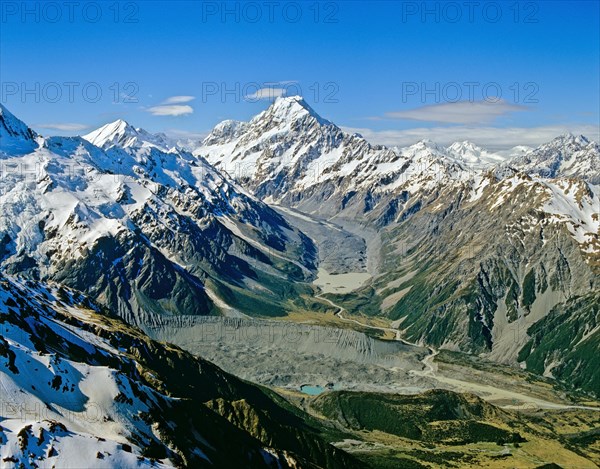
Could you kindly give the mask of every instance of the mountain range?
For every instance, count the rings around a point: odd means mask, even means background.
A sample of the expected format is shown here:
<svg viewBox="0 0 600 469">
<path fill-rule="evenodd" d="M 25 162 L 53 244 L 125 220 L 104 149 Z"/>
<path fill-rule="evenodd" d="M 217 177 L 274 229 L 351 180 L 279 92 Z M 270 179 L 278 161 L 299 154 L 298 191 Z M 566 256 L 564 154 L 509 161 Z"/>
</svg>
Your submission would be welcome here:
<svg viewBox="0 0 600 469">
<path fill-rule="evenodd" d="M 19 418 L 0 428 L 3 456 L 29 465 L 38 457 L 60 464 L 60 454 L 72 443 L 113 465 L 179 464 L 194 467 L 225 464 L 223 441 L 236 440 L 232 461 L 242 465 L 259 460 L 268 467 L 360 467 L 354 458 L 326 443 L 325 430 L 309 416 L 288 408 L 275 393 L 243 381 L 178 348 L 152 341 L 140 331 L 161 324 L 163 317 L 200 316 L 274 318 L 302 321 L 303 315 L 341 313 L 390 324 L 403 339 L 422 346 L 467 353 L 563 382 L 573 390 L 598 397 L 600 374 L 594 360 L 600 346 L 600 146 L 586 137 L 564 134 L 536 148 L 521 146 L 502 152 L 488 151 L 467 140 L 444 147 L 426 139 L 404 148 L 377 146 L 319 116 L 301 97 L 283 97 L 248 122 L 224 121 L 193 148 L 180 146 L 164 134 L 152 134 L 119 119 L 81 137 L 43 137 L 0 105 L 0 297 L 2 386 L 11 403 L 34 405 L 51 402 L 47 418 L 19 426 Z M 81 412 L 89 401 L 99 404 L 104 420 L 89 427 L 64 420 L 66 411 Z M 361 276 L 354 288 L 327 287 L 337 275 Z M 200 393 L 204 406 L 195 409 L 191 400 Z M 35 378 L 39 369 L 48 370 L 38 385 Z M 193 432 L 177 433 L 191 425 Z"/>
<path fill-rule="evenodd" d="M 509 347 L 505 335 L 515 327 L 524 331 L 557 305 L 597 291 L 600 248 L 598 211 L 599 145 L 581 136 L 563 135 L 535 149 L 516 148 L 512 158 L 487 151 L 469 142 L 458 142 L 446 148 L 425 140 L 403 149 L 372 145 L 359 135 L 347 133 L 319 115 L 300 97 L 280 98 L 249 122 L 224 121 L 191 153 L 176 146 L 164 135 L 153 135 L 120 119 L 80 138 L 41 137 L 2 107 L 3 160 L 5 171 L 2 190 L 2 267 L 8 274 L 27 273 L 31 278 L 58 282 L 90 295 L 136 325 L 158 314 L 281 315 L 296 308 L 315 308 L 315 299 L 309 299 L 319 259 L 317 241 L 308 237 L 271 207 L 284 206 L 318 218 L 375 229 L 384 253 L 366 285 L 348 295 L 349 309 L 401 320 L 406 334 L 414 340 L 475 352 L 485 352 L 505 361 L 513 361 L 528 337 L 524 332 Z"/>
</svg>

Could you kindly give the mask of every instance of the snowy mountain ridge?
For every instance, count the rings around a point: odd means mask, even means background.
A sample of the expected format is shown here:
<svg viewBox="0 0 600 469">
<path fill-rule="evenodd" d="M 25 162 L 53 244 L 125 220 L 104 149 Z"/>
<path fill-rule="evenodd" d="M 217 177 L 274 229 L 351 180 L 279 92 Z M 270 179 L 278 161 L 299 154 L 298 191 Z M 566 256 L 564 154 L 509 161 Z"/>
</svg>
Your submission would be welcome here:
<svg viewBox="0 0 600 469">
<path fill-rule="evenodd" d="M 427 139 L 403 148 L 389 148 L 371 144 L 357 134 L 348 134 L 332 123 L 315 115 L 314 111 L 299 97 L 279 98 L 266 110 L 247 122 L 226 121 L 218 125 L 194 153 L 205 158 L 216 167 L 222 169 L 264 201 L 290 206 L 316 215 L 354 218 L 358 215 L 366 216 L 379 225 L 401 220 L 430 203 L 443 191 L 455 191 L 466 184 L 472 188 L 471 202 L 479 198 L 490 182 L 487 173 L 492 172 L 494 180 L 501 180 L 517 171 L 539 176 L 543 185 L 548 178 L 577 177 L 596 185 L 600 179 L 600 150 L 597 143 L 588 141 L 584 136 L 563 135 L 535 149 L 521 146 L 502 152 L 490 152 L 469 141 L 457 142 L 445 148 Z M 592 196 L 583 211 L 594 213 L 597 196 Z M 574 219 L 587 219 L 587 215 L 569 212 L 563 216 Z M 597 235 L 597 226 L 589 225 L 593 235 Z"/>
<path fill-rule="evenodd" d="M 508 165 L 529 173 L 535 173 L 547 178 L 564 177 L 576 177 L 590 182 L 596 185 L 600 184 L 600 145 L 596 142 L 591 141 L 582 135 L 564 134 L 541 146 L 511 160 Z"/>
</svg>

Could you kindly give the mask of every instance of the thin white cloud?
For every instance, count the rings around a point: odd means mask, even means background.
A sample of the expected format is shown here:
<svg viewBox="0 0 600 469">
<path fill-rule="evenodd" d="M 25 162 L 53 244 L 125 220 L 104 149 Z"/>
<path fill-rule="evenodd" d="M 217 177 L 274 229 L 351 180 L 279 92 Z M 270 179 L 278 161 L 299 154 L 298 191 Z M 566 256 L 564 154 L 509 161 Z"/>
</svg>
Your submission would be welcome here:
<svg viewBox="0 0 600 469">
<path fill-rule="evenodd" d="M 155 116 L 179 116 L 188 115 L 193 113 L 193 109 L 190 105 L 168 104 L 150 107 L 146 110 Z"/>
<path fill-rule="evenodd" d="M 360 128 L 342 127 L 346 131 L 352 133 L 359 133 L 372 143 L 401 147 L 411 145 L 422 139 L 429 139 L 441 145 L 449 145 L 454 142 L 468 140 L 491 150 L 499 150 L 508 149 L 518 145 L 536 146 L 545 143 L 562 134 L 569 132 L 576 134 L 581 134 L 595 141 L 600 141 L 600 130 L 597 126 L 589 124 L 569 124 L 565 125 L 553 125 L 533 127 L 509 127 L 503 128 L 487 126 L 470 126 L 466 125 L 428 128 L 423 127 L 398 130 L 374 130 L 366 128 Z"/>
<path fill-rule="evenodd" d="M 193 96 L 187 96 L 183 95 L 185 96 L 173 96 L 168 98 L 161 103 L 161 104 L 165 105 L 166 104 L 180 104 L 189 102 L 195 99 L 195 97 Z"/>
<path fill-rule="evenodd" d="M 40 128 L 53 130 L 66 131 L 79 131 L 84 130 L 89 128 L 89 126 L 84 124 L 72 123 L 51 123 L 47 124 L 39 124 L 35 126 Z"/>
<path fill-rule="evenodd" d="M 277 88 L 265 87 L 267 88 L 262 88 L 251 94 L 245 96 L 245 100 L 255 100 L 268 99 L 272 99 L 286 95 L 286 88 Z"/>
<path fill-rule="evenodd" d="M 418 108 L 402 111 L 385 113 L 385 117 L 393 119 L 401 119 L 434 122 L 462 124 L 466 124 L 485 123 L 490 122 L 499 117 L 509 114 L 513 112 L 526 110 L 527 108 L 523 106 L 508 103 L 503 100 L 500 99 L 492 101 L 468 101 L 448 102 L 439 104 L 427 105 Z"/>
<path fill-rule="evenodd" d="M 195 111 L 190 105 L 184 104 L 194 100 L 195 96 L 183 95 L 176 96 L 173 96 L 166 99 L 159 104 L 148 108 L 141 108 L 155 116 L 182 116 L 191 114 Z"/>
</svg>

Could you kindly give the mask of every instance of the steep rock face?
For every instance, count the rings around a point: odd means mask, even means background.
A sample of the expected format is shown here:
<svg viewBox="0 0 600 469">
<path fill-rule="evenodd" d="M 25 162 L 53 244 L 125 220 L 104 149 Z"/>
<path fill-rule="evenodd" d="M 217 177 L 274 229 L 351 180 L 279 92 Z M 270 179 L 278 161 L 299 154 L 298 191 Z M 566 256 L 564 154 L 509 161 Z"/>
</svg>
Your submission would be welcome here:
<svg viewBox="0 0 600 469">
<path fill-rule="evenodd" d="M 0 275 L 0 384 L 3 404 L 0 408 L 0 456 L 4 463 L 11 462 L 20 467 L 34 468 L 43 465 L 62 467 L 233 467 L 272 467 L 295 468 L 331 467 L 348 468 L 359 467 L 352 457 L 328 444 L 320 437 L 321 425 L 302 411 L 291 412 L 282 400 L 264 389 L 239 380 L 210 363 L 174 347 L 154 342 L 139 331 L 116 319 L 79 293 L 62 287 L 21 280 Z M 244 411 L 252 417 L 252 426 L 244 419 L 233 419 L 227 409 L 244 402 Z"/>
<path fill-rule="evenodd" d="M 31 151 L 38 146 L 37 141 L 38 135 L 25 124 L 11 113 L 0 103 L 0 148 L 9 148 L 13 154 L 23 154 Z M 1 151 L 0 156 L 1 159 Z"/>
<path fill-rule="evenodd" d="M 162 137 L 146 139 L 147 133 L 119 121 L 99 130 L 93 140 L 102 145 L 102 150 L 84 139 L 55 137 L 41 140 L 31 153 L 14 155 L 12 147 L 0 147 L 5 166 L 14 168 L 0 180 L 0 261 L 7 272 L 58 281 L 93 295 L 130 322 L 140 322 L 155 314 L 249 314 L 283 315 L 290 296 L 297 297 L 308 288 L 298 283 L 310 278 L 314 269 L 315 247 L 303 234 L 289 226 L 282 217 L 215 170 L 206 161 L 181 150 L 161 146 Z"/>
</svg>

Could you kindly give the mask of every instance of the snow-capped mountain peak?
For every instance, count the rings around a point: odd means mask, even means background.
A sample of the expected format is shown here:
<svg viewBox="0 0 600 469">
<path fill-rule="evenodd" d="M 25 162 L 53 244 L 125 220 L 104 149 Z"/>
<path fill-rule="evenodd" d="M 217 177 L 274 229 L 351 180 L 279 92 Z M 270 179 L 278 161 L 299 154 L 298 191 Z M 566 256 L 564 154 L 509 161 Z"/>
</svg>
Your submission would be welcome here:
<svg viewBox="0 0 600 469">
<path fill-rule="evenodd" d="M 560 135 L 551 141 L 550 143 L 564 144 L 568 144 L 580 146 L 584 147 L 591 143 L 589 139 L 582 134 L 576 135 L 568 131 L 567 133 Z"/>
<path fill-rule="evenodd" d="M 83 136 L 84 139 L 101 148 L 107 148 L 114 145 L 127 146 L 131 143 L 132 139 L 137 138 L 139 131 L 122 119 L 117 120 L 107 124 Z"/>
<path fill-rule="evenodd" d="M 120 147 L 123 149 L 128 149 L 133 147 L 152 146 L 156 147 L 164 151 L 170 151 L 175 145 L 163 134 L 152 134 L 141 128 L 135 128 L 124 120 L 119 119 L 97 129 L 81 137 L 96 146 L 106 150 L 112 147 Z"/>
<path fill-rule="evenodd" d="M 486 169 L 498 165 L 505 161 L 506 157 L 498 153 L 492 153 L 470 141 L 466 140 L 461 142 L 456 142 L 446 148 L 450 157 L 462 164 L 474 169 Z"/>
<path fill-rule="evenodd" d="M 448 150 L 454 153 L 462 155 L 479 155 L 485 151 L 485 150 L 472 142 L 467 140 L 460 142 L 455 142 L 448 147 Z"/>
<path fill-rule="evenodd" d="M 321 125 L 332 125 L 332 123 L 322 117 L 315 111 L 311 107 L 301 96 L 290 96 L 288 97 L 278 97 L 270 107 L 265 111 L 256 116 L 251 122 L 265 121 L 265 119 L 288 123 L 312 117 Z"/>
<path fill-rule="evenodd" d="M 419 141 L 415 144 L 410 146 L 410 147 L 426 149 L 432 150 L 437 152 L 444 153 L 444 149 L 432 140 L 427 138 L 426 138 Z"/>
<path fill-rule="evenodd" d="M 203 140 L 202 145 L 211 145 L 226 141 L 229 141 L 240 136 L 241 132 L 243 132 L 247 124 L 244 122 L 232 120 L 223 121 L 213 128 L 212 132 Z"/>
</svg>

